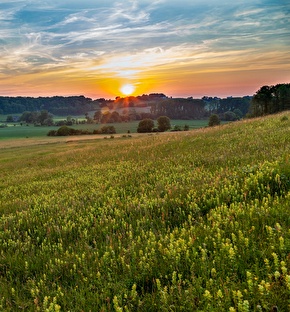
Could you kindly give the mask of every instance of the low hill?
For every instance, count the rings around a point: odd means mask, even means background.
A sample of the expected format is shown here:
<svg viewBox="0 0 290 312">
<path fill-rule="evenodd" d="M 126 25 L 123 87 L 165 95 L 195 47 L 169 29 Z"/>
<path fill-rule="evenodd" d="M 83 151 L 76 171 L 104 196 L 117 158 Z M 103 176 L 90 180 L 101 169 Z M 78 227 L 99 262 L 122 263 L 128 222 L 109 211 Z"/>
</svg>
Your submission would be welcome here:
<svg viewBox="0 0 290 312">
<path fill-rule="evenodd" d="M 0 307 L 6 311 L 243 311 L 289 311 L 290 289 L 290 220 L 289 216 L 290 196 L 290 112 L 273 116 L 237 122 L 221 126 L 185 132 L 145 135 L 108 140 L 77 141 L 26 147 L 0 149 L 1 190 L 0 205 L 1 216 L 0 223 Z"/>
</svg>

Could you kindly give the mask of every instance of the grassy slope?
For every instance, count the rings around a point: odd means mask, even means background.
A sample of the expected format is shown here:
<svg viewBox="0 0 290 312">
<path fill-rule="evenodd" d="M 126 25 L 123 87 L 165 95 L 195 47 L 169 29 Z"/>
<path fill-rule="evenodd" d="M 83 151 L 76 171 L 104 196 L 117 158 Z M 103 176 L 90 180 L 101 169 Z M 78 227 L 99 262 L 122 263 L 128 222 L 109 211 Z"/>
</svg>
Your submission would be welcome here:
<svg viewBox="0 0 290 312">
<path fill-rule="evenodd" d="M 52 144 L 0 150 L 0 210 L 2 216 L 0 220 L 0 307 L 7 311 L 26 310 L 55 311 L 60 308 L 65 311 L 182 311 L 268 311 L 277 304 L 279 311 L 289 311 L 290 297 L 290 219 L 289 215 L 290 143 L 290 113 L 230 124 L 210 129 L 202 129 L 189 132 L 148 135 L 133 138 Z M 288 120 L 281 121 L 281 116 L 288 116 Z"/>
</svg>

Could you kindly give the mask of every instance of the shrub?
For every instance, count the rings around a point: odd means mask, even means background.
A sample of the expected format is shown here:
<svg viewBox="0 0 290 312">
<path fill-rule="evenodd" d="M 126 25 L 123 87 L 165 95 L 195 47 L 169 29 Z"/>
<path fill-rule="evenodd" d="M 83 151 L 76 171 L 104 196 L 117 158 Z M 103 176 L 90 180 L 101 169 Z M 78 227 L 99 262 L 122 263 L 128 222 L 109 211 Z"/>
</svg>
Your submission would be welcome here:
<svg viewBox="0 0 290 312">
<path fill-rule="evenodd" d="M 235 113 L 235 115 L 239 118 L 237 119 L 241 119 L 243 116 L 243 114 L 241 110 L 239 109 L 235 109 L 234 108 L 233 113 Z"/>
<path fill-rule="evenodd" d="M 59 128 L 56 133 L 57 136 L 68 136 L 74 134 L 74 129 L 70 128 L 66 126 L 63 126 Z"/>
<path fill-rule="evenodd" d="M 55 130 L 50 130 L 47 134 L 47 136 L 56 136 L 57 135 L 57 131 Z"/>
<path fill-rule="evenodd" d="M 170 131 L 181 131 L 181 129 L 182 131 L 181 126 L 177 125 L 175 125 L 173 129 Z"/>
<path fill-rule="evenodd" d="M 219 125 L 220 124 L 220 120 L 218 115 L 216 114 L 212 114 L 209 119 L 209 121 L 208 126 L 212 127 L 213 126 Z"/>
<path fill-rule="evenodd" d="M 149 118 L 144 118 L 146 119 L 141 120 L 139 123 L 137 130 L 138 133 L 145 133 L 152 132 L 152 130 L 154 127 L 154 122 L 153 120 Z"/>
<path fill-rule="evenodd" d="M 116 132 L 116 130 L 114 126 L 103 126 L 100 131 L 101 131 L 102 134 L 115 134 Z"/>
<path fill-rule="evenodd" d="M 288 116 L 284 115 L 285 116 L 282 116 L 280 120 L 281 122 L 288 121 Z"/>
<path fill-rule="evenodd" d="M 229 121 L 234 121 L 240 118 L 235 114 L 235 113 L 231 111 L 228 111 L 224 113 L 224 120 Z"/>
<path fill-rule="evenodd" d="M 162 132 L 169 130 L 171 128 L 170 119 L 166 116 L 160 116 L 160 118 L 159 116 L 157 120 L 158 126 L 158 130 Z"/>
</svg>

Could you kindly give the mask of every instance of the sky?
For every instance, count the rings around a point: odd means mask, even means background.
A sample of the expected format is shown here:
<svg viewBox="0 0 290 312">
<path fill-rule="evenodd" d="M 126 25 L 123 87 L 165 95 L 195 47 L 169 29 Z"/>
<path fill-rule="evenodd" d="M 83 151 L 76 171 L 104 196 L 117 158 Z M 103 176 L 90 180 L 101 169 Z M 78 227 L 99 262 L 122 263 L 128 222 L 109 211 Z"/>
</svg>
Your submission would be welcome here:
<svg viewBox="0 0 290 312">
<path fill-rule="evenodd" d="M 163 93 L 171 97 L 236 96 L 253 95 L 261 86 L 290 82 L 290 0 L 128 0 L 124 1 L 98 0 L 1 0 L 0 7 L 0 96 L 61 96 L 82 95 L 95 99 L 103 97 L 109 99 L 127 94 L 138 95 L 153 93 Z"/>
</svg>

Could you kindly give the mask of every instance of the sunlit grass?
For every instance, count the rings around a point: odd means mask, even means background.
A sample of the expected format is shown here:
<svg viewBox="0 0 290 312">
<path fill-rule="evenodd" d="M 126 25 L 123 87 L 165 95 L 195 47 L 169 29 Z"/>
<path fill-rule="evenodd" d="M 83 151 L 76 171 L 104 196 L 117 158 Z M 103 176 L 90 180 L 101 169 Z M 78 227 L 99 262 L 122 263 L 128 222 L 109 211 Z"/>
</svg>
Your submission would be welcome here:
<svg viewBox="0 0 290 312">
<path fill-rule="evenodd" d="M 280 311 L 288 311 L 290 302 L 290 221 L 288 209 L 290 205 L 290 127 L 289 112 L 280 115 L 185 132 L 144 135 L 137 137 L 50 144 L 36 146 L 0 149 L 0 212 L 0 308 L 9 311 L 137 311 L 269 311 L 276 305 Z"/>
</svg>

